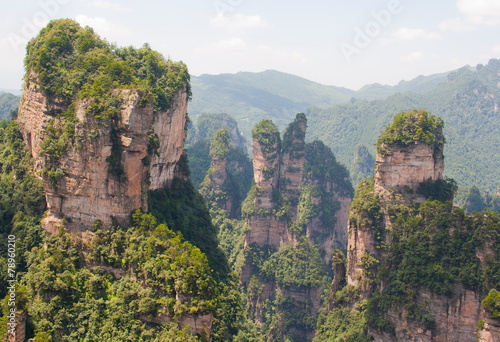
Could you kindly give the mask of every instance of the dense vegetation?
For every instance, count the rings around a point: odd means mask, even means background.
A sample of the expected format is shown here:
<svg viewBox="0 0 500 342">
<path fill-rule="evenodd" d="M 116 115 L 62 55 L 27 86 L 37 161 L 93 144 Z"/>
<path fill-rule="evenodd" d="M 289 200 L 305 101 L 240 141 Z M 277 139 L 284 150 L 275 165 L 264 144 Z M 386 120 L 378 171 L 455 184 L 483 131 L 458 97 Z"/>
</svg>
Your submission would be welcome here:
<svg viewBox="0 0 500 342">
<path fill-rule="evenodd" d="M 430 301 L 456 300 L 464 289 L 473 291 L 483 298 L 482 306 L 493 319 L 498 313 L 498 301 L 497 290 L 500 286 L 500 218 L 496 212 L 475 212 L 471 215 L 452 203 L 457 184 L 451 179 L 429 180 L 422 181 L 415 191 L 428 200 L 422 202 L 412 202 L 410 192 L 381 192 L 376 190 L 373 181 L 362 181 L 357 188 L 350 212 L 350 234 L 355 234 L 365 245 L 365 250 L 358 256 L 349 260 L 349 268 L 361 267 L 361 272 L 349 275 L 357 278 L 341 288 L 332 286 L 327 307 L 323 311 L 318 322 L 318 333 L 314 341 L 326 341 L 330 338 L 368 340 L 368 330 L 381 332 L 395 336 L 396 328 L 400 330 L 402 322 L 426 331 L 435 331 L 442 322 L 437 322 L 437 318 L 431 314 Z M 442 121 L 437 118 L 428 117 L 425 112 L 414 111 L 396 116 L 393 123 L 379 137 L 379 144 L 411 144 L 417 139 L 429 144 L 437 144 L 441 149 L 444 141 L 441 132 Z M 345 318 L 348 324 L 342 324 L 337 321 L 341 317 Z M 350 258 L 360 251 L 349 251 Z"/>
<path fill-rule="evenodd" d="M 412 110 L 414 111 L 400 113 L 394 117 L 393 122 L 384 129 L 378 139 L 377 144 L 377 149 L 378 153 L 384 153 L 384 145 L 395 145 L 406 146 L 418 143 L 422 143 L 434 146 L 437 149 L 442 149 L 444 145 L 444 137 L 442 132 L 443 126 L 443 120 L 434 116 L 423 110 Z"/>
<path fill-rule="evenodd" d="M 182 63 L 175 63 L 169 60 L 165 60 L 159 53 L 153 50 L 146 44 L 139 50 L 131 47 L 123 48 L 118 48 L 106 42 L 96 35 L 90 27 L 83 28 L 77 23 L 69 19 L 53 20 L 41 31 L 39 35 L 28 43 L 25 64 L 26 70 L 35 74 L 27 73 L 25 77 L 30 78 L 36 75 L 45 94 L 58 96 L 68 102 L 73 101 L 75 97 L 85 97 L 92 98 L 94 102 L 92 107 L 95 115 L 107 116 L 106 111 L 112 109 L 110 105 L 113 97 L 112 90 L 117 89 L 138 89 L 145 101 L 153 100 L 155 110 L 166 110 L 174 94 L 183 86 L 188 84 L 189 76 L 186 66 Z"/>
<path fill-rule="evenodd" d="M 210 166 L 211 159 L 209 155 L 210 141 L 217 130 L 222 129 L 227 129 L 230 139 L 229 163 L 244 165 L 248 160 L 245 142 L 241 135 L 236 122 L 232 117 L 226 114 L 201 114 L 198 118 L 195 126 L 190 126 L 188 137 L 186 143 L 191 175 L 190 179 L 195 187 L 199 188 Z M 237 180 L 242 182 L 248 186 L 251 177 L 251 171 L 249 177 Z M 250 169 L 246 165 L 245 169 Z"/>
<path fill-rule="evenodd" d="M 182 322 L 186 316 L 211 313 L 225 299 L 220 297 L 222 289 L 213 278 L 206 257 L 200 250 L 184 240 L 181 234 L 173 232 L 164 225 L 158 225 L 152 215 L 135 212 L 133 216 L 133 225 L 127 228 L 119 227 L 103 230 L 97 229 L 91 237 L 81 240 L 61 231 L 45 239 L 43 248 L 35 248 L 28 253 L 29 269 L 23 280 L 25 295 L 30 299 L 25 306 L 29 316 L 29 329 L 41 341 L 73 341 L 77 340 L 102 341 L 132 340 L 137 341 L 197 341 L 188 328 L 181 330 L 178 325 L 169 321 Z"/>
<path fill-rule="evenodd" d="M 18 129 L 17 122 L 13 121 L 0 120 L 0 249 L 7 252 L 7 236 L 16 235 L 16 245 L 19 253 L 16 257 L 16 271 L 20 273 L 27 272 L 27 258 L 23 251 L 29 251 L 40 244 L 46 232 L 39 226 L 39 220 L 45 209 L 45 199 L 41 181 L 35 176 L 32 170 L 33 160 L 24 143 L 21 134 Z M 0 258 L 0 294 L 3 298 L 6 293 L 8 272 L 7 271 L 7 254 L 2 252 Z"/>
</svg>

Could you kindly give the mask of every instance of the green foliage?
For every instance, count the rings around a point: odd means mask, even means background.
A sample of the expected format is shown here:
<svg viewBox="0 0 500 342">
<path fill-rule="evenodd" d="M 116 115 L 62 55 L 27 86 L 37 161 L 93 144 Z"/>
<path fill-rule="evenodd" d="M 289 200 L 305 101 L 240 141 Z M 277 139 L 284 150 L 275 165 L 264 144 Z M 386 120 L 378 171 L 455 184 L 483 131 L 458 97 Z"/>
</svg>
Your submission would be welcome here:
<svg viewBox="0 0 500 342">
<path fill-rule="evenodd" d="M 154 129 L 155 128 L 151 127 L 148 133 L 148 145 L 147 147 L 148 151 L 148 155 L 159 155 L 158 150 L 160 146 L 159 136 L 154 132 Z"/>
<path fill-rule="evenodd" d="M 380 202 L 380 198 L 374 193 L 374 181 L 362 180 L 356 189 L 354 198 L 351 204 L 351 209 L 349 218 L 352 222 L 351 226 L 356 227 L 363 225 L 371 226 L 378 228 L 380 225 L 380 221 L 382 217 Z"/>
<path fill-rule="evenodd" d="M 84 340 L 93 341 L 111 341 L 131 339 L 135 341 L 162 341 L 166 339 L 174 341 L 197 341 L 188 331 L 179 329 L 175 324 L 145 324 L 146 320 L 152 322 L 156 316 L 165 315 L 175 320 L 187 315 L 213 312 L 220 301 L 219 290 L 213 277 L 206 256 L 197 248 L 184 240 L 181 234 L 174 232 L 163 225 L 158 225 L 152 215 L 135 212 L 133 216 L 133 226 L 125 230 L 117 227 L 105 230 L 97 230 L 91 240 L 82 242 L 62 232 L 46 239 L 44 248 L 35 248 L 29 255 L 29 270 L 26 276 L 30 301 L 28 305 L 28 311 L 33 329 L 51 336 L 53 340 L 64 341 Z"/>
<path fill-rule="evenodd" d="M 247 196 L 243 202 L 241 211 L 243 218 L 247 218 L 253 214 L 266 215 L 271 215 L 272 211 L 261 208 L 256 208 L 254 202 L 256 197 L 262 195 L 262 190 L 258 188 L 255 184 L 252 184 Z"/>
<path fill-rule="evenodd" d="M 485 191 L 484 195 L 480 193 L 480 191 L 477 186 L 472 186 L 468 191 L 464 200 L 463 205 L 465 210 L 470 213 L 474 212 L 478 212 L 482 211 L 487 210 L 495 211 L 500 213 L 500 198 L 498 195 L 490 196 L 489 191 Z"/>
<path fill-rule="evenodd" d="M 333 185 L 333 191 L 337 192 L 340 196 L 347 197 L 352 197 L 354 191 L 351 183 L 349 180 L 349 173 L 345 166 L 339 163 L 335 157 L 331 149 L 321 141 L 317 140 L 306 144 L 305 153 L 306 159 L 304 167 L 304 174 L 306 178 L 315 180 L 323 186 L 329 183 Z"/>
<path fill-rule="evenodd" d="M 426 110 L 414 110 L 410 112 L 402 112 L 394 117 L 392 124 L 388 125 L 381 134 L 377 142 L 377 148 L 379 153 L 384 153 L 385 144 L 407 146 L 418 142 L 432 145 L 438 149 L 442 149 L 444 144 L 444 137 L 442 131 L 444 124 L 442 119 L 429 114 Z"/>
<path fill-rule="evenodd" d="M 306 115 L 302 113 L 298 113 L 294 121 L 288 125 L 283 136 L 282 149 L 283 153 L 290 153 L 292 158 L 299 158 L 303 157 L 304 152 L 305 148 L 305 140 L 307 121 Z"/>
<path fill-rule="evenodd" d="M 358 184 L 361 180 L 370 178 L 374 172 L 375 160 L 373 156 L 370 152 L 368 148 L 365 144 L 358 144 L 355 149 L 354 154 L 354 163 L 352 176 L 352 180 L 353 184 Z"/>
<path fill-rule="evenodd" d="M 500 318 L 500 292 L 494 289 L 492 289 L 489 293 L 487 297 L 482 301 L 482 307 L 489 313 L 491 318 Z"/>
<path fill-rule="evenodd" d="M 283 287 L 294 287 L 298 288 L 305 287 L 314 287 L 321 286 L 323 282 L 325 274 L 322 261 L 320 257 L 318 249 L 305 237 L 301 237 L 296 245 L 283 245 L 277 252 L 273 254 L 262 263 L 262 274 L 271 279 L 275 279 L 278 284 Z"/>
<path fill-rule="evenodd" d="M 125 173 L 124 168 L 122 162 L 122 154 L 123 152 L 118 132 L 113 126 L 110 133 L 110 139 L 112 144 L 111 149 L 111 154 L 106 158 L 106 162 L 108 162 L 109 166 L 109 173 L 114 176 L 123 181 L 122 177 Z"/>
<path fill-rule="evenodd" d="M 199 188 L 205 177 L 210 167 L 211 159 L 209 155 L 210 143 L 207 141 L 199 141 L 187 148 L 186 153 L 188 157 L 189 162 L 189 166 L 191 171 L 190 179 L 195 188 Z"/>
<path fill-rule="evenodd" d="M 443 202 L 452 201 L 457 188 L 456 182 L 452 179 L 448 178 L 435 180 L 435 181 L 430 178 L 420 183 L 416 191 L 427 199 L 432 200 L 437 200 Z"/>
<path fill-rule="evenodd" d="M 229 271 L 226 258 L 221 250 L 218 246 L 217 235 L 217 229 L 212 225 L 210 215 L 203 199 L 190 182 L 176 177 L 168 188 L 156 190 L 149 193 L 148 202 L 148 206 L 150 211 L 160 223 L 164 223 L 183 234 L 184 238 L 196 246 L 207 255 L 210 265 L 215 272 L 218 279 L 222 279 L 226 277 Z"/>
<path fill-rule="evenodd" d="M 365 313 L 357 310 L 352 310 L 348 308 L 341 308 L 322 314 L 318 319 L 318 327 L 313 342 L 327 342 L 331 341 L 342 342 L 367 342 L 371 341 L 367 333 Z"/>
<path fill-rule="evenodd" d="M 222 129 L 227 129 L 231 140 L 231 146 L 242 149 L 246 151 L 245 141 L 240 132 L 236 120 L 230 115 L 223 113 L 204 113 L 197 117 L 196 126 L 191 128 L 189 132 L 186 144 L 190 146 L 203 141 L 210 141 L 217 130 Z"/>
<path fill-rule="evenodd" d="M 16 235 L 16 270 L 19 275 L 27 270 L 25 253 L 41 243 L 45 233 L 38 223 L 45 208 L 45 198 L 41 182 L 32 172 L 33 160 L 22 139 L 21 133 L 19 132 L 17 122 L 13 121 L 0 120 L 0 250 L 7 251 L 8 235 Z M 0 256 L 0 297 L 5 296 L 7 285 L 7 254 L 3 252 Z"/>
<path fill-rule="evenodd" d="M 229 146 L 230 140 L 229 131 L 226 129 L 218 129 L 215 133 L 211 140 L 210 149 L 209 154 L 212 159 L 221 159 L 227 157 L 229 150 Z"/>
<path fill-rule="evenodd" d="M 69 102 L 73 101 L 75 96 L 92 98 L 93 102 L 94 115 L 111 116 L 106 114 L 105 110 L 112 110 L 109 102 L 113 97 L 111 93 L 113 89 L 122 88 L 136 88 L 147 98 L 152 98 L 155 111 L 168 109 L 175 93 L 185 85 L 189 83 L 189 76 L 186 66 L 182 63 L 175 63 L 169 60 L 165 60 L 159 53 L 154 51 L 146 44 L 139 50 L 131 47 L 123 48 L 117 48 L 98 37 L 90 27 L 83 28 L 73 20 L 68 19 L 52 20 L 45 28 L 41 30 L 39 35 L 28 43 L 25 65 L 27 71 L 32 71 L 38 76 L 41 89 L 48 95 L 55 95 Z M 33 77 L 28 72 L 26 79 Z"/>
<path fill-rule="evenodd" d="M 266 159 L 272 159 L 276 158 L 277 154 L 281 149 L 281 140 L 279 131 L 272 121 L 268 119 L 262 119 L 252 130 L 252 138 L 260 144 L 261 148 L 263 154 Z"/>
</svg>

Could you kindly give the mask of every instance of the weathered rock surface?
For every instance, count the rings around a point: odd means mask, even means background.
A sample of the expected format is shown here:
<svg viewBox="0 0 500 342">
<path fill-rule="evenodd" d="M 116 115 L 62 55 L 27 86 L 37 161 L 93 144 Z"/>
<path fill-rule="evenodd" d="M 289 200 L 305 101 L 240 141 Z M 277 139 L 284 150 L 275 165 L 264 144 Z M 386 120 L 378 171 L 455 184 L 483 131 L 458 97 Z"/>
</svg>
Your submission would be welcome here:
<svg viewBox="0 0 500 342">
<path fill-rule="evenodd" d="M 108 121 L 94 118 L 88 111 L 89 100 L 82 99 L 77 102 L 75 108 L 76 119 L 74 141 L 68 141 L 67 151 L 61 156 L 58 162 L 63 174 L 54 185 L 47 177 L 43 178 L 49 212 L 43 226 L 50 232 L 56 232 L 64 219 L 65 225 L 72 231 L 85 231 L 97 220 L 101 220 L 103 226 L 110 226 L 114 221 L 124 225 L 128 223 L 131 211 L 138 209 L 147 210 L 147 191 L 161 188 L 172 180 L 176 172 L 176 167 L 184 148 L 188 92 L 185 86 L 174 97 L 168 110 L 153 113 L 152 104 L 139 105 L 140 98 L 137 92 L 132 90 L 115 91 L 120 99 L 120 111 L 115 127 Z M 36 162 L 36 171 L 41 171 L 47 167 L 42 149 L 42 144 L 47 135 L 46 130 L 52 120 L 54 126 L 63 125 L 60 119 L 53 116 L 67 109 L 61 102 L 43 95 L 39 88 L 36 76 L 32 74 L 25 86 L 22 97 L 18 119 L 21 131 Z M 113 174 L 108 160 L 114 149 L 118 149 L 119 161 L 123 171 L 121 177 Z M 153 153 L 148 149 L 150 129 L 158 136 L 159 146 Z"/>
<path fill-rule="evenodd" d="M 389 145 L 385 147 L 389 150 L 385 155 L 378 153 L 376 157 L 376 163 L 375 182 L 376 188 L 393 189 L 400 189 L 405 187 L 409 187 L 415 190 L 418 185 L 422 182 L 429 179 L 435 180 L 442 179 L 444 167 L 444 159 L 442 151 L 429 144 L 421 143 L 416 143 L 408 146 Z"/>
</svg>

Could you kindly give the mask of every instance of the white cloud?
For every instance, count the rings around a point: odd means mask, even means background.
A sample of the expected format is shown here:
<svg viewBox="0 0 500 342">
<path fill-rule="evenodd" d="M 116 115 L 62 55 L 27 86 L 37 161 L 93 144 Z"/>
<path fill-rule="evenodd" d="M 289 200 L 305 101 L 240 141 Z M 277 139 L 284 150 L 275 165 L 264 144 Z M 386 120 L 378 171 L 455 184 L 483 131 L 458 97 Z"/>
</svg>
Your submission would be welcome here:
<svg viewBox="0 0 500 342">
<path fill-rule="evenodd" d="M 414 29 L 405 27 L 401 27 L 392 32 L 392 34 L 388 37 L 383 37 L 378 40 L 383 45 L 389 45 L 396 42 L 405 41 L 410 41 L 418 39 L 432 40 L 441 39 L 442 37 L 438 34 L 432 32 L 428 32 L 421 28 Z"/>
<path fill-rule="evenodd" d="M 218 14 L 210 19 L 210 25 L 217 28 L 242 29 L 265 28 L 269 26 L 265 20 L 259 15 L 247 15 L 237 14 L 233 16 L 226 16 L 222 13 L 218 13 Z"/>
<path fill-rule="evenodd" d="M 88 5 L 93 7 L 120 12 L 132 12 L 131 8 L 123 7 L 121 4 L 104 0 L 93 0 L 88 3 Z"/>
<path fill-rule="evenodd" d="M 420 60 L 424 57 L 424 55 L 422 51 L 416 51 L 402 57 L 401 60 L 407 62 L 411 63 L 416 62 Z"/>
<path fill-rule="evenodd" d="M 439 24 L 439 28 L 444 31 L 461 32 L 472 31 L 476 29 L 476 26 L 472 24 L 466 20 L 462 18 L 452 18 L 444 21 Z"/>
<path fill-rule="evenodd" d="M 238 37 L 234 37 L 229 39 L 223 39 L 213 43 L 211 43 L 195 49 L 196 52 L 201 52 L 205 53 L 210 52 L 214 52 L 232 50 L 242 50 L 246 49 L 247 45 L 245 41 Z"/>
<path fill-rule="evenodd" d="M 484 27 L 500 25 L 500 1 L 496 0 L 457 0 L 457 8 L 462 13 L 462 17 L 448 19 L 439 24 L 440 29 L 444 31 L 460 32 L 473 31 Z"/>
<path fill-rule="evenodd" d="M 496 0 L 458 0 L 457 5 L 458 9 L 465 15 L 471 17 L 500 17 L 500 1 Z"/>
<path fill-rule="evenodd" d="M 500 45 L 496 45 L 492 48 L 492 52 L 497 55 L 500 55 Z"/>
<path fill-rule="evenodd" d="M 429 33 L 427 32 L 423 29 L 412 29 L 404 27 L 402 27 L 393 32 L 393 37 L 398 40 L 412 40 L 424 38 L 425 39 L 439 39 L 440 37 L 438 34 L 434 33 Z"/>
<path fill-rule="evenodd" d="M 102 35 L 107 38 L 114 38 L 118 35 L 122 36 L 130 33 L 129 29 L 123 26 L 118 25 L 108 22 L 105 18 L 99 17 L 89 17 L 85 15 L 76 15 L 75 20 L 83 26 L 89 26 L 93 28 L 98 34 Z"/>
</svg>

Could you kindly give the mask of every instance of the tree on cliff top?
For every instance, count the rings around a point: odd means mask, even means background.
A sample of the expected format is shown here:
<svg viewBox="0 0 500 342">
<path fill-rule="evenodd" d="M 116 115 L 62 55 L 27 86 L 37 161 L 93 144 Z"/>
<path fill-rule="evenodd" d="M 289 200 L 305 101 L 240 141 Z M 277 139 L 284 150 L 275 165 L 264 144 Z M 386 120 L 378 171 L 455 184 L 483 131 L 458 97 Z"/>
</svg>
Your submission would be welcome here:
<svg viewBox="0 0 500 342">
<path fill-rule="evenodd" d="M 137 89 L 146 101 L 153 100 L 154 110 L 164 110 L 168 108 L 175 93 L 185 85 L 189 85 L 189 76 L 186 65 L 181 62 L 176 63 L 166 59 L 159 53 L 153 50 L 146 44 L 142 48 L 136 49 L 132 47 L 118 48 L 102 39 L 89 27 L 82 28 L 77 22 L 69 19 L 52 20 L 27 46 L 27 55 L 25 59 L 26 81 L 33 76 L 37 76 L 41 90 L 48 96 L 56 96 L 70 104 L 76 97 L 91 97 L 98 105 L 104 94 L 109 94 L 114 89 Z"/>
<path fill-rule="evenodd" d="M 211 141 L 209 155 L 214 159 L 220 159 L 226 157 L 229 152 L 229 146 L 230 140 L 229 133 L 227 129 L 218 129 L 215 133 Z"/>
<path fill-rule="evenodd" d="M 442 119 L 433 115 L 429 115 L 428 111 L 416 109 L 410 112 L 403 112 L 395 116 L 392 123 L 387 126 L 381 134 L 377 142 L 377 148 L 378 152 L 383 152 L 383 145 L 388 144 L 392 144 L 406 146 L 419 142 L 434 145 L 437 149 L 442 149 L 445 141 L 442 131 L 444 124 Z"/>
<path fill-rule="evenodd" d="M 281 147 L 281 142 L 280 133 L 278 129 L 273 122 L 269 119 L 262 119 L 252 130 L 252 138 L 258 142 L 261 146 L 263 153 L 268 154 L 275 152 L 280 151 Z"/>
</svg>

